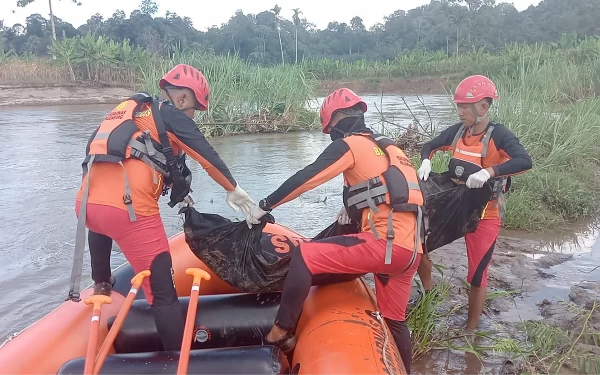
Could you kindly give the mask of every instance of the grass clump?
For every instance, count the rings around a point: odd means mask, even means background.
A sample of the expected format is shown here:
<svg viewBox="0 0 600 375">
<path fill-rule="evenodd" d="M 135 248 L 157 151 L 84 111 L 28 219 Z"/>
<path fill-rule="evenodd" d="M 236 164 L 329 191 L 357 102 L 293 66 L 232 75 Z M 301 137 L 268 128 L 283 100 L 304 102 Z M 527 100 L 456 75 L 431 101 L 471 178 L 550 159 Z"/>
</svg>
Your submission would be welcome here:
<svg viewBox="0 0 600 375">
<path fill-rule="evenodd" d="M 176 53 L 171 60 L 155 60 L 140 69 L 143 77 L 142 89 L 157 95 L 159 89 L 157 83 L 161 76 L 175 65 L 181 63 L 192 65 L 203 72 L 210 84 L 211 90 L 208 111 L 198 113 L 196 119 L 207 136 L 264 131 L 279 131 L 311 129 L 318 125 L 318 113 L 307 109 L 307 103 L 315 99 L 316 81 L 305 76 L 300 67 L 283 67 L 265 68 L 247 63 L 236 57 L 228 56 L 219 56 L 197 53 Z"/>
</svg>

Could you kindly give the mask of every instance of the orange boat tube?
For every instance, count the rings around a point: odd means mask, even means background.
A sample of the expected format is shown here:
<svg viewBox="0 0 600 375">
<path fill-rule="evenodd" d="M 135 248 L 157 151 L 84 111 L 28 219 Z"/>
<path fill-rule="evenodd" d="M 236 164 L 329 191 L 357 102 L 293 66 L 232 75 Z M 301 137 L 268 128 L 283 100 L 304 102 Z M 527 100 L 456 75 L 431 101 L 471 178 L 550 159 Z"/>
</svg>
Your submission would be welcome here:
<svg viewBox="0 0 600 375">
<path fill-rule="evenodd" d="M 169 238 L 177 294 L 182 304 L 182 316 L 186 315 L 190 303 L 199 304 L 193 320 L 192 343 L 186 362 L 189 374 L 239 373 L 268 374 L 407 374 L 389 329 L 378 315 L 373 291 L 359 278 L 351 281 L 313 287 L 305 302 L 296 333 L 297 345 L 291 356 L 287 358 L 278 348 L 264 344 L 264 336 L 272 326 L 279 304 L 281 293 L 241 293 L 218 277 L 193 254 L 187 244 L 183 232 Z M 83 300 L 92 294 L 93 289 L 82 290 L 82 301 L 78 303 L 66 301 L 12 339 L 0 348 L 0 374 L 83 374 L 91 327 L 92 305 L 86 305 Z M 164 352 L 158 336 L 152 314 L 140 289 L 122 324 L 104 362 L 98 373 L 118 373 L 177 374 L 179 352 Z M 131 279 L 135 274 L 127 263 L 113 271 L 117 281 L 111 295 L 111 303 L 102 305 L 97 334 L 96 348 L 101 348 L 113 323 L 131 287 Z M 190 299 L 193 278 L 185 273 L 188 268 L 198 268 L 206 271 L 211 278 L 202 281 L 199 298 Z M 293 231 L 279 224 L 268 224 L 263 232 L 294 237 L 303 237 Z"/>
</svg>

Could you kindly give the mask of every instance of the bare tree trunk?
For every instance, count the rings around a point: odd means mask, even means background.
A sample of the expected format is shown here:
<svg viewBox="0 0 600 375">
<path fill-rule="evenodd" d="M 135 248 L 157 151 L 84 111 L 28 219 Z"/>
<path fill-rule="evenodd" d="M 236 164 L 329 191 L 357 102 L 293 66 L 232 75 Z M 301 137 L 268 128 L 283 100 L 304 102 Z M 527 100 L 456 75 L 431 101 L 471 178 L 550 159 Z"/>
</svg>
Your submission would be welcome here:
<svg viewBox="0 0 600 375">
<path fill-rule="evenodd" d="M 457 30 L 456 47 L 456 56 L 460 55 L 459 54 L 459 30 L 457 26 Z"/>
<path fill-rule="evenodd" d="M 49 0 L 50 19 L 51 23 L 52 32 L 53 40 L 56 41 L 57 39 L 56 35 L 56 31 L 54 19 L 53 15 L 52 4 L 51 0 Z M 56 56 L 53 52 L 52 56 L 53 60 L 56 60 Z"/>
<path fill-rule="evenodd" d="M 53 14 L 52 6 L 52 2 L 53 1 L 49 0 L 49 4 L 50 16 L 51 25 L 53 37 L 54 40 L 57 40 L 56 33 L 55 24 Z"/>
<path fill-rule="evenodd" d="M 298 31 L 296 26 L 295 31 L 295 64 L 297 64 L 298 60 Z"/>
<path fill-rule="evenodd" d="M 282 65 L 285 65 L 284 59 L 284 55 L 283 50 L 281 37 L 279 24 L 277 24 L 277 26 L 279 38 L 281 53 L 282 61 Z"/>
<path fill-rule="evenodd" d="M 75 83 L 76 80 L 74 70 L 71 62 L 70 59 L 67 62 L 71 78 L 73 83 Z"/>
</svg>

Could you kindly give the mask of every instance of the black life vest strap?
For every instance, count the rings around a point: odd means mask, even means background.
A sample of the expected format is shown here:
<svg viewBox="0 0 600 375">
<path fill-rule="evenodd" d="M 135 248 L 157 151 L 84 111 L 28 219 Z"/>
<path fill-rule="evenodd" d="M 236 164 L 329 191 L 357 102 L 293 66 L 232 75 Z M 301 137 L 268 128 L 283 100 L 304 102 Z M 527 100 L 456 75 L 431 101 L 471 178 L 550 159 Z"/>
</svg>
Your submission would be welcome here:
<svg viewBox="0 0 600 375">
<path fill-rule="evenodd" d="M 162 116 L 160 112 L 160 104 L 156 101 L 152 101 L 152 113 L 161 146 L 162 146 L 162 153 L 165 157 L 169 173 L 172 174 L 172 167 L 177 167 L 177 162 L 174 156 L 172 148 L 167 134 L 165 125 L 163 121 Z"/>
</svg>

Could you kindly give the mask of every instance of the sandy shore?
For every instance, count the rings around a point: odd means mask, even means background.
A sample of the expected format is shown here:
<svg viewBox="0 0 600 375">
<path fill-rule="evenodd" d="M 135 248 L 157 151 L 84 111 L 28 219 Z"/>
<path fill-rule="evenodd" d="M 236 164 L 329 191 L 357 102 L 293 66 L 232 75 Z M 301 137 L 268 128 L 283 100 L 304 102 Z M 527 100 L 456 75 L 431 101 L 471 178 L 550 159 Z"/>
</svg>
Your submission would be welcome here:
<svg viewBox="0 0 600 375">
<path fill-rule="evenodd" d="M 119 87 L 79 87 L 75 86 L 39 87 L 28 87 L 0 86 L 0 107 L 33 106 L 67 105 L 76 104 L 116 104 L 134 93 L 133 90 Z"/>
<path fill-rule="evenodd" d="M 44 86 L 34 87 L 30 86 L 20 87 L 0 84 L 0 107 L 35 106 L 69 105 L 74 104 L 116 104 L 131 95 L 135 91 L 129 88 L 102 86 L 97 87 L 89 86 Z M 317 94 L 326 95 L 339 87 L 346 87 L 362 94 L 370 94 L 377 93 L 414 95 L 415 94 L 445 94 L 444 89 L 447 85 L 447 80 L 431 79 L 363 79 L 354 81 L 341 80 L 320 82 Z"/>
</svg>

